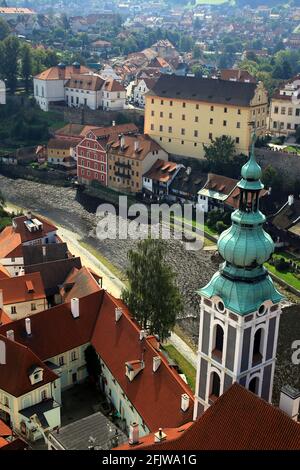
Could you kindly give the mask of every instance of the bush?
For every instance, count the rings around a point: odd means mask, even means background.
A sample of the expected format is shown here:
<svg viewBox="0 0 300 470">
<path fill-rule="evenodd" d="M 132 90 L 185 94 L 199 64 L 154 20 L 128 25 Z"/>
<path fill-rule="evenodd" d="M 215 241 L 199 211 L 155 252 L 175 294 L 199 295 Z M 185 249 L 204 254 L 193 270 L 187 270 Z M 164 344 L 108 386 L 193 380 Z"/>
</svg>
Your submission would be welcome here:
<svg viewBox="0 0 300 470">
<path fill-rule="evenodd" d="M 286 271 L 290 269 L 290 263 L 286 261 L 283 257 L 279 258 L 274 259 L 273 264 L 275 268 L 279 271 Z"/>
<path fill-rule="evenodd" d="M 220 234 L 229 227 L 221 220 L 220 220 L 216 223 L 215 228 L 219 235 Z"/>
</svg>

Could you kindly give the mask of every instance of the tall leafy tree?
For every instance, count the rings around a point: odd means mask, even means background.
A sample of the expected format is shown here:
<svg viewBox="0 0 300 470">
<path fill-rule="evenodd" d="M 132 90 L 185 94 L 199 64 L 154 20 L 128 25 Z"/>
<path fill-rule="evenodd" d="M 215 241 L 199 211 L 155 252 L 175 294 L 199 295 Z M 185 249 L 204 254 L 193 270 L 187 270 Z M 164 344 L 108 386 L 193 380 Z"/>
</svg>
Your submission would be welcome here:
<svg viewBox="0 0 300 470">
<path fill-rule="evenodd" d="M 5 39 L 9 34 L 10 33 L 10 29 L 8 23 L 2 18 L 0 18 L 0 39 L 1 41 Z"/>
<path fill-rule="evenodd" d="M 163 242 L 159 240 L 147 239 L 139 242 L 136 250 L 130 250 L 128 254 L 129 265 L 126 272 L 130 286 L 122 291 L 122 298 L 134 317 L 144 330 L 148 330 L 150 334 L 158 334 L 162 341 L 168 337 L 175 324 L 177 315 L 182 311 L 182 301 L 180 292 L 176 284 L 175 275 L 170 267 L 165 263 L 165 247 Z"/>
<path fill-rule="evenodd" d="M 6 38 L 3 42 L 4 50 L 4 55 L 3 70 L 6 77 L 8 86 L 13 94 L 16 89 L 17 85 L 18 67 L 18 60 L 19 56 L 20 46 L 19 40 L 15 37 L 11 36 Z"/>
<path fill-rule="evenodd" d="M 32 56 L 30 47 L 27 44 L 23 46 L 21 54 L 21 74 L 25 84 L 25 88 L 27 94 L 29 90 L 30 80 L 30 79 L 32 75 Z"/>
<path fill-rule="evenodd" d="M 235 154 L 235 143 L 233 139 L 229 136 L 225 136 L 223 137 L 218 137 L 212 141 L 210 145 L 203 144 L 204 149 L 205 153 L 205 157 L 209 164 L 210 170 L 217 173 L 223 174 L 226 170 L 229 164 L 233 161 Z"/>
</svg>

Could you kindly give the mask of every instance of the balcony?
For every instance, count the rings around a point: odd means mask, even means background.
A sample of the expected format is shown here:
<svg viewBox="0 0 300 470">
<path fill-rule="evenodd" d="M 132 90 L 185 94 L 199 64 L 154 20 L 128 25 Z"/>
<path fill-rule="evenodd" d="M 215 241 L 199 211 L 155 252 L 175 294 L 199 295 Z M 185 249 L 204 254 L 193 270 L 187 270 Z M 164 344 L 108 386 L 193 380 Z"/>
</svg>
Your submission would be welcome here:
<svg viewBox="0 0 300 470">
<path fill-rule="evenodd" d="M 131 169 L 131 165 L 129 164 L 118 161 L 115 161 L 114 164 L 119 167 L 122 168 L 127 169 Z"/>
<path fill-rule="evenodd" d="M 131 175 L 130 174 L 126 174 L 119 171 L 116 171 L 115 174 L 116 177 L 126 178 L 127 179 L 131 179 Z"/>
</svg>

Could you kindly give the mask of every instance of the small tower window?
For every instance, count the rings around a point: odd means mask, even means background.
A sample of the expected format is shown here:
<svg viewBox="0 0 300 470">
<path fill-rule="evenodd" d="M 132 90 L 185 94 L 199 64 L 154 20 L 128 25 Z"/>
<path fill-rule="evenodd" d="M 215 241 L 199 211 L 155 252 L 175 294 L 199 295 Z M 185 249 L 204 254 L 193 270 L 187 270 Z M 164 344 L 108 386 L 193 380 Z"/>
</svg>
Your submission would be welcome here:
<svg viewBox="0 0 300 470">
<path fill-rule="evenodd" d="M 258 364 L 262 361 L 263 351 L 264 329 L 260 328 L 256 331 L 256 332 L 254 336 L 253 351 L 252 362 L 252 366 Z"/>
<path fill-rule="evenodd" d="M 259 390 L 259 379 L 258 377 L 254 377 L 250 380 L 248 388 L 249 390 L 250 391 L 256 394 L 258 394 Z"/>
<path fill-rule="evenodd" d="M 215 372 L 214 371 L 211 375 L 210 392 L 210 397 L 209 395 L 210 400 L 215 401 L 220 395 L 220 379 L 219 375 Z"/>
<path fill-rule="evenodd" d="M 219 360 L 217 361 L 222 361 L 222 357 L 224 340 L 224 332 L 222 327 L 218 324 L 217 324 L 214 329 L 213 343 L 213 347 L 212 354 L 213 358 Z"/>
</svg>

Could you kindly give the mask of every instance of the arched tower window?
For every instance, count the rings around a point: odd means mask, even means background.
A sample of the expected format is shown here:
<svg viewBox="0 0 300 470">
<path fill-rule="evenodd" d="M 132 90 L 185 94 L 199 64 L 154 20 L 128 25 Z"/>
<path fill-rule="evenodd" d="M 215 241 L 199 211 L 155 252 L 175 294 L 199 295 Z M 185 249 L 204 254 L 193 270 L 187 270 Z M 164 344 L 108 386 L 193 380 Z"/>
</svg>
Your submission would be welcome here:
<svg viewBox="0 0 300 470">
<path fill-rule="evenodd" d="M 259 379 L 256 375 L 256 377 L 254 377 L 250 380 L 248 388 L 249 390 L 250 391 L 256 394 L 258 394 L 259 390 Z"/>
<path fill-rule="evenodd" d="M 263 328 L 260 328 L 255 332 L 253 345 L 252 366 L 253 366 L 260 363 L 262 361 L 263 353 L 264 333 L 264 332 Z"/>
<path fill-rule="evenodd" d="M 214 328 L 213 337 L 213 342 L 212 353 L 213 357 L 221 361 L 222 359 L 223 348 L 224 342 L 224 332 L 222 327 L 218 324 L 216 324 Z"/>
<path fill-rule="evenodd" d="M 212 372 L 210 380 L 210 397 L 209 395 L 210 400 L 215 401 L 220 395 L 220 379 L 219 375 L 215 372 Z"/>
</svg>

